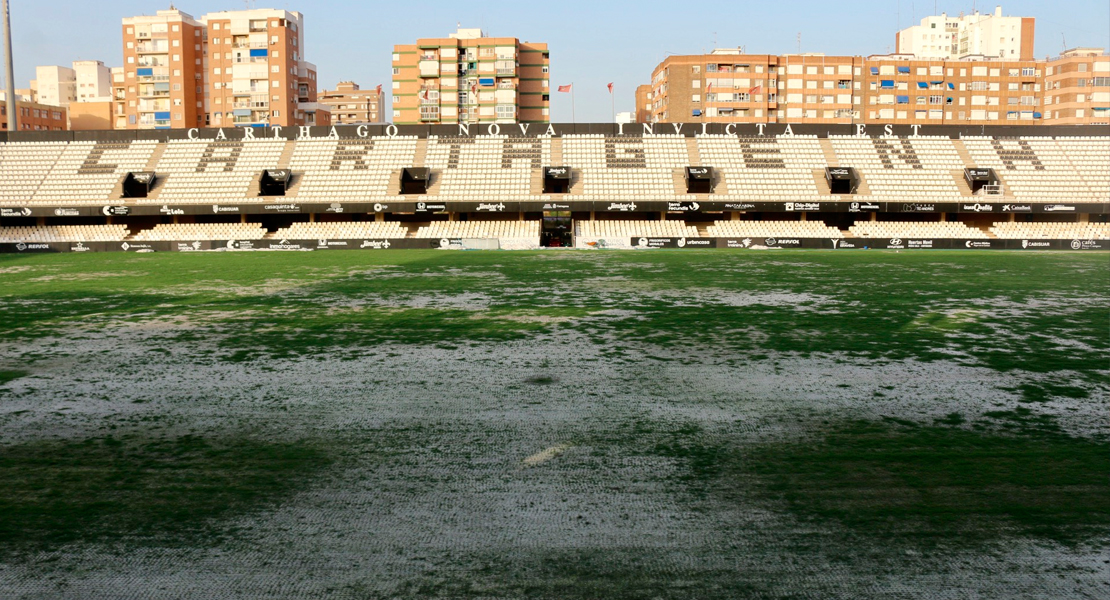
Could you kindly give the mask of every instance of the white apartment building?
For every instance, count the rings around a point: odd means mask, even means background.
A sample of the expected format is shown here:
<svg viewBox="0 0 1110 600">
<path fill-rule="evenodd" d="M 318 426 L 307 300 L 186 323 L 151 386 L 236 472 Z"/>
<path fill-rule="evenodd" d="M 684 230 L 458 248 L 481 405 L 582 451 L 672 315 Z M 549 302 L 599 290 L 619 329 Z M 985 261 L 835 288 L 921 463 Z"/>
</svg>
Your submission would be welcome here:
<svg viewBox="0 0 1110 600">
<path fill-rule="evenodd" d="M 1033 50 L 1035 19 L 1030 17 L 1017 17 L 1003 16 L 1002 7 L 998 6 L 993 13 L 981 13 L 977 11 L 952 17 L 944 13 L 922 19 L 921 24 L 898 31 L 896 53 L 911 55 L 919 59 L 932 59 L 951 60 L 978 56 L 997 59 L 1025 61 L 1034 59 Z"/>
</svg>

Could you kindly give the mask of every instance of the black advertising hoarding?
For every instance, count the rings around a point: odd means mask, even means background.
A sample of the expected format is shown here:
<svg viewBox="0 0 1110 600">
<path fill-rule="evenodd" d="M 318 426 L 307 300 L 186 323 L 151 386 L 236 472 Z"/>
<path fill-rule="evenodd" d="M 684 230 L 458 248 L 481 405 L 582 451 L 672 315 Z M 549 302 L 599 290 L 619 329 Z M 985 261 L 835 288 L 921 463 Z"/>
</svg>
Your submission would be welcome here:
<svg viewBox="0 0 1110 600">
<path fill-rule="evenodd" d="M 640 248 L 665 248 L 688 249 L 707 249 L 716 247 L 716 238 L 663 237 L 638 237 L 630 239 L 630 243 L 633 247 Z"/>
</svg>

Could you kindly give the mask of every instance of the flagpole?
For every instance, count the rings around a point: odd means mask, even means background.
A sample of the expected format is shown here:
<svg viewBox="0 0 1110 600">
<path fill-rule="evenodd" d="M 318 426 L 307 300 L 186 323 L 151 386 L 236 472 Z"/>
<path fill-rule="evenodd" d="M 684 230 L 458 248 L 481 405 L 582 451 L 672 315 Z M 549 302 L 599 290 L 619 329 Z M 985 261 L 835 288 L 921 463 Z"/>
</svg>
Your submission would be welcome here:
<svg viewBox="0 0 1110 600">
<path fill-rule="evenodd" d="M 614 92 L 612 88 L 610 88 L 611 101 L 612 111 L 612 119 L 615 124 L 615 96 Z"/>
<path fill-rule="evenodd" d="M 572 102 L 572 123 L 576 123 L 575 108 L 575 96 L 573 87 L 574 83 L 572 82 L 571 86 Z"/>
</svg>

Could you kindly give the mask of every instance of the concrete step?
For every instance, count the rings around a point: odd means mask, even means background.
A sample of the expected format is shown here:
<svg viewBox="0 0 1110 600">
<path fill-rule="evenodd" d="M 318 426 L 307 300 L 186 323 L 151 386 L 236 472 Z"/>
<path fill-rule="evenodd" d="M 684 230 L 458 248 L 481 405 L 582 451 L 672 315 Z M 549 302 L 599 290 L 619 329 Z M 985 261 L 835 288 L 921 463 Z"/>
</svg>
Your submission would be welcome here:
<svg viewBox="0 0 1110 600">
<path fill-rule="evenodd" d="M 690 166 L 705 166 L 701 164 L 700 152 L 697 145 L 697 141 L 695 137 L 687 137 L 686 141 L 689 163 Z"/>
<path fill-rule="evenodd" d="M 958 139 L 955 139 L 951 141 L 957 152 L 964 164 L 965 168 L 973 168 L 977 167 L 973 159 L 962 140 Z"/>
<path fill-rule="evenodd" d="M 819 142 L 823 152 L 827 166 L 832 167 L 837 167 L 841 166 L 831 142 L 828 138 L 820 138 Z"/>
</svg>

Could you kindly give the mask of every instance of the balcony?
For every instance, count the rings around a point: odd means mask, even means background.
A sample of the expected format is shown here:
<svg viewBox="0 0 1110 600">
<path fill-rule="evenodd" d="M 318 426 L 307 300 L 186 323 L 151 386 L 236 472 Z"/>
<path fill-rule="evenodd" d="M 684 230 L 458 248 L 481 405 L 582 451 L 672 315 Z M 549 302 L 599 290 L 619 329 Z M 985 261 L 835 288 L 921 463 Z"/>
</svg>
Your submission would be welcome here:
<svg viewBox="0 0 1110 600">
<path fill-rule="evenodd" d="M 497 68 L 495 72 L 499 76 L 516 76 L 516 68 Z"/>
<path fill-rule="evenodd" d="M 169 51 L 168 44 L 161 44 L 141 43 L 136 46 L 136 52 L 139 54 L 150 54 L 155 53 L 160 54 L 164 54 Z"/>
</svg>

